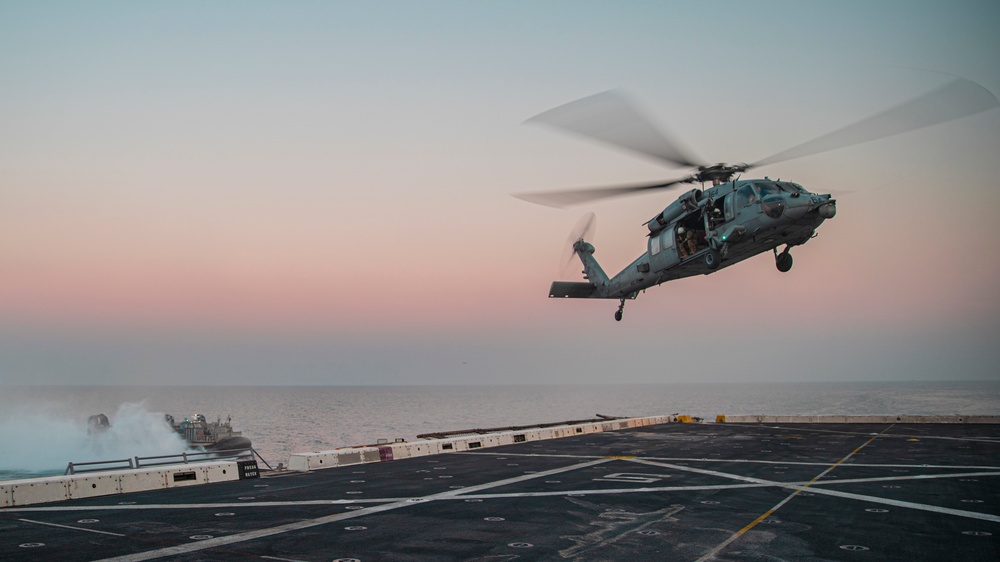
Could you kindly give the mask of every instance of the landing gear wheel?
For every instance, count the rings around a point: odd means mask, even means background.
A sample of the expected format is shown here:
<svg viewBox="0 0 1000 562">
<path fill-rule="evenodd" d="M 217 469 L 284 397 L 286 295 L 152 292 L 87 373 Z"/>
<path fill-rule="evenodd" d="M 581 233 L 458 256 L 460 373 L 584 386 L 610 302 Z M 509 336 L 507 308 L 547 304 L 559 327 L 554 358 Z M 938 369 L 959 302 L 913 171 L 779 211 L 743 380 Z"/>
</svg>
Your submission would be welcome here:
<svg viewBox="0 0 1000 562">
<path fill-rule="evenodd" d="M 709 270 L 716 270 L 719 266 L 720 258 L 718 252 L 714 249 L 708 249 L 704 255 L 703 259 L 706 266 Z"/>
<path fill-rule="evenodd" d="M 784 273 L 789 271 L 792 267 L 793 263 L 793 258 L 787 250 L 776 255 L 776 266 L 779 271 Z"/>
<path fill-rule="evenodd" d="M 616 311 L 614 316 L 616 321 L 621 321 L 623 317 L 623 313 L 620 309 L 619 311 Z"/>
<path fill-rule="evenodd" d="M 622 320 L 624 307 L 625 305 L 625 299 L 623 298 L 621 299 L 620 300 L 620 305 L 618 309 L 615 314 L 615 320 L 620 322 Z"/>
</svg>

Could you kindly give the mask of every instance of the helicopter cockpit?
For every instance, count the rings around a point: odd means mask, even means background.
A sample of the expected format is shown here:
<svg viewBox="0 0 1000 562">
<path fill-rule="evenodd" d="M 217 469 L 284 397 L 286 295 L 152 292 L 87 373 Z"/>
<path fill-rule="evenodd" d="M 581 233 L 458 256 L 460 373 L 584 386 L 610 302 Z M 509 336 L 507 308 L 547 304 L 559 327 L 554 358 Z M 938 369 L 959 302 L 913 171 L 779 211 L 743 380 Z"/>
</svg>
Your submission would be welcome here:
<svg viewBox="0 0 1000 562">
<path fill-rule="evenodd" d="M 737 192 L 737 207 L 741 208 L 749 206 L 756 202 L 757 198 L 756 192 L 752 183 L 747 183 L 740 188 Z"/>
<path fill-rule="evenodd" d="M 790 182 L 775 181 L 768 179 L 754 182 L 762 198 L 772 194 L 782 193 L 797 194 L 801 193 L 805 190 L 800 185 Z"/>
</svg>

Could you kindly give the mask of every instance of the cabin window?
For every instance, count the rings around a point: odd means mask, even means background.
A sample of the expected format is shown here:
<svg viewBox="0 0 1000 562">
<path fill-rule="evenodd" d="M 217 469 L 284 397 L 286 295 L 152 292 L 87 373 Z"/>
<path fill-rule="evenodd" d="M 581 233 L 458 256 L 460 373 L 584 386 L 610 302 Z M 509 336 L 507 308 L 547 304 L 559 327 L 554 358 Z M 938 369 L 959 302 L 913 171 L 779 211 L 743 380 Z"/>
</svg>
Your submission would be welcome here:
<svg viewBox="0 0 1000 562">
<path fill-rule="evenodd" d="M 661 246 L 664 250 L 672 247 L 674 242 L 674 237 L 670 230 L 666 230 L 660 235 L 661 241 Z"/>
<path fill-rule="evenodd" d="M 732 220 L 735 216 L 734 203 L 734 193 L 731 192 L 725 196 L 724 201 L 724 213 L 726 221 Z"/>
<path fill-rule="evenodd" d="M 740 207 L 748 206 L 756 202 L 756 195 L 751 184 L 746 184 L 737 192 L 737 205 Z"/>
<path fill-rule="evenodd" d="M 660 236 L 655 236 L 650 238 L 650 255 L 655 256 L 660 252 Z"/>
</svg>

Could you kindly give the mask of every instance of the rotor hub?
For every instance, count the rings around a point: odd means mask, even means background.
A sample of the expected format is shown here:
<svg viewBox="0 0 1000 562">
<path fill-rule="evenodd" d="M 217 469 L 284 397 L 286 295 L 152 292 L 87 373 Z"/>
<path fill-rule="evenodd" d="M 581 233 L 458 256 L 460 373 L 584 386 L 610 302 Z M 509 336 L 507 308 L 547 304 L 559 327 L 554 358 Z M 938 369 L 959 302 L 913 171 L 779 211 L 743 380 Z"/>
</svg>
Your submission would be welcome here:
<svg viewBox="0 0 1000 562">
<path fill-rule="evenodd" d="M 715 185 L 727 182 L 731 180 L 735 174 L 746 171 L 749 167 L 747 164 L 729 165 L 723 163 L 710 166 L 699 166 L 698 172 L 692 175 L 690 180 L 704 183 L 709 182 Z"/>
</svg>

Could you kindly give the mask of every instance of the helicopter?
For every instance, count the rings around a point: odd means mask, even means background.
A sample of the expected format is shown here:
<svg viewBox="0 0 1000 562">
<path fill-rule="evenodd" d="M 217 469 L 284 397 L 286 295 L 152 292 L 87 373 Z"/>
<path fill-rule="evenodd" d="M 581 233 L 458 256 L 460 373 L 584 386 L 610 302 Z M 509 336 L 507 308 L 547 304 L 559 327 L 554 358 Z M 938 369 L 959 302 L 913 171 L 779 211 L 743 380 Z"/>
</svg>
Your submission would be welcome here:
<svg viewBox="0 0 1000 562">
<path fill-rule="evenodd" d="M 958 78 L 941 87 L 828 134 L 749 164 L 706 164 L 694 158 L 647 119 L 632 100 L 618 89 L 600 93 L 549 110 L 527 120 L 619 147 L 664 163 L 695 169 L 680 179 L 643 184 L 512 194 L 525 201 L 555 207 L 563 207 L 596 200 L 658 190 L 675 189 L 686 184 L 701 184 L 687 191 L 644 224 L 648 228 L 646 251 L 620 272 L 609 278 L 594 256 L 595 247 L 585 239 L 594 226 L 594 213 L 585 216 L 572 232 L 567 244 L 582 263 L 584 282 L 553 281 L 549 289 L 549 298 L 619 299 L 615 320 L 621 322 L 626 301 L 635 299 L 643 290 L 677 279 L 710 274 L 764 252 L 773 252 L 777 269 L 787 273 L 794 263 L 790 250 L 815 238 L 817 228 L 837 215 L 836 201 L 831 194 L 814 194 L 796 182 L 769 179 L 741 179 L 742 174 L 754 168 L 842 148 L 969 116 L 1000 105 L 992 93 L 973 81 Z"/>
</svg>

